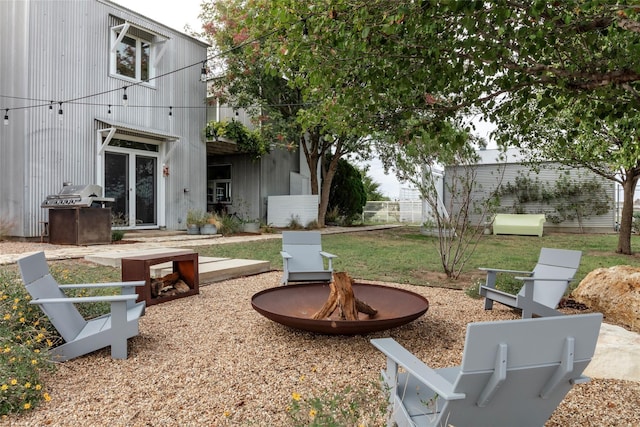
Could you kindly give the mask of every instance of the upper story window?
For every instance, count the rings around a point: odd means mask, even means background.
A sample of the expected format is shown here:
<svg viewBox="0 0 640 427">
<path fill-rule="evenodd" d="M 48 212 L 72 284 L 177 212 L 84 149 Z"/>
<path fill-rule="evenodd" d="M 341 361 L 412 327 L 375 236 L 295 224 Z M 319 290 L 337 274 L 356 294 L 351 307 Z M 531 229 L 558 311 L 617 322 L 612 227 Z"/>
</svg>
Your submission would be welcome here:
<svg viewBox="0 0 640 427">
<path fill-rule="evenodd" d="M 110 74 L 136 82 L 148 81 L 154 77 L 156 68 L 164 53 L 167 38 L 126 22 L 111 27 Z M 154 85 L 152 79 L 149 84 Z"/>
</svg>

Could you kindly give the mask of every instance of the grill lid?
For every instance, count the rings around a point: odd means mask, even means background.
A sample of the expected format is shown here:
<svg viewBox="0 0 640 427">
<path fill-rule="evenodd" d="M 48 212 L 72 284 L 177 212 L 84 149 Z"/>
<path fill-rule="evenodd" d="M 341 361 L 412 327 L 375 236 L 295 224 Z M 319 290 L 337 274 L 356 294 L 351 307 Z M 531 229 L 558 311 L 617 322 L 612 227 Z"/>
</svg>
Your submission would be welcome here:
<svg viewBox="0 0 640 427">
<path fill-rule="evenodd" d="M 88 185 L 65 185 L 56 195 L 48 195 L 45 200 L 41 203 L 41 208 L 54 208 L 77 207 L 90 207 L 94 202 L 98 203 L 103 202 L 112 202 L 116 199 L 102 197 L 102 186 L 90 184 Z"/>
</svg>

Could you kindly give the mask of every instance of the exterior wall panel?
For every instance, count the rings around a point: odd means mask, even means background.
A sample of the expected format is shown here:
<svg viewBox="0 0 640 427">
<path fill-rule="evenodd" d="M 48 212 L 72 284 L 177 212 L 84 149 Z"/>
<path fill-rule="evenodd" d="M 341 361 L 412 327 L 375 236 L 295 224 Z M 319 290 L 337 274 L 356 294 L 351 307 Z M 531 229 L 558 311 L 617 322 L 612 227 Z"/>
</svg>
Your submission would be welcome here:
<svg viewBox="0 0 640 427">
<path fill-rule="evenodd" d="M 1 159 L 0 194 L 2 217 L 16 218 L 17 225 L 12 235 L 30 237 L 40 235 L 40 222 L 47 220 L 47 211 L 39 207 L 47 194 L 56 193 L 65 181 L 81 184 L 95 184 L 101 166 L 97 164 L 96 120 L 124 123 L 140 128 L 148 128 L 179 137 L 177 142 L 166 141 L 161 152 L 169 152 L 170 176 L 161 177 L 164 205 L 159 206 L 168 228 L 179 228 L 186 214 L 185 203 L 193 204 L 204 210 L 206 189 L 206 165 L 205 146 L 200 137 L 206 115 L 204 103 L 207 88 L 200 80 L 199 62 L 205 59 L 207 45 L 105 0 L 29 0 L 0 1 L 0 76 L 0 94 L 12 94 L 16 99 L 0 98 L 0 108 L 10 108 L 11 125 L 0 128 Z M 109 75 L 111 26 L 125 20 L 167 38 L 167 48 L 157 67 L 156 76 L 165 75 L 149 84 L 132 85 L 132 81 Z M 124 85 L 129 99 L 129 107 L 121 106 Z M 58 121 L 58 101 L 62 101 L 63 119 Z M 173 106 L 173 119 L 169 119 L 169 106 Z M 172 72 L 192 64 L 197 65 L 181 71 Z M 51 100 L 55 101 L 52 112 L 48 109 Z"/>
<path fill-rule="evenodd" d="M 518 176 L 523 175 L 538 181 L 540 185 L 549 189 L 554 188 L 556 181 L 563 175 L 567 174 L 571 180 L 586 182 L 594 179 L 600 183 L 610 198 L 611 207 L 608 213 L 586 219 L 583 224 L 586 230 L 601 231 L 608 232 L 613 231 L 616 219 L 614 206 L 615 198 L 615 184 L 585 169 L 579 169 L 565 167 L 559 164 L 550 162 L 542 164 L 539 171 L 534 171 L 522 163 L 483 164 L 475 166 L 476 172 L 474 180 L 476 188 L 473 196 L 474 200 L 482 200 L 492 193 L 501 184 L 514 183 Z M 453 176 L 463 174 L 461 167 L 447 166 L 445 170 L 445 190 L 444 203 L 448 210 L 452 199 L 450 188 Z M 544 225 L 545 229 L 553 229 L 559 231 L 575 231 L 579 229 L 579 224 L 577 220 L 563 222 L 559 224 L 554 224 L 548 219 Z M 527 213 L 542 213 L 554 211 L 554 203 L 549 204 L 542 202 L 531 202 L 523 205 Z M 501 196 L 499 212 L 506 213 L 516 213 L 514 206 L 515 200 L 513 196 Z M 479 215 L 471 214 L 471 223 L 478 225 L 480 219 Z"/>
</svg>

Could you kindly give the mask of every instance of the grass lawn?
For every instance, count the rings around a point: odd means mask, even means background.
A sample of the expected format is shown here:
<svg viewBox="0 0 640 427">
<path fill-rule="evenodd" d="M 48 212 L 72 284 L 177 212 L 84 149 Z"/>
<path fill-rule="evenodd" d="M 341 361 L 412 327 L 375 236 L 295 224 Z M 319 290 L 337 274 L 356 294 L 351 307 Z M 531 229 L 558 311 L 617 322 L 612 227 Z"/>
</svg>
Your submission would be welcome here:
<svg viewBox="0 0 640 427">
<path fill-rule="evenodd" d="M 580 268 L 573 283 L 574 287 L 591 271 L 597 268 L 623 264 L 640 265 L 640 255 L 627 256 L 615 253 L 618 235 L 614 234 L 582 234 L 550 233 L 542 237 L 530 236 L 483 236 L 470 259 L 465 263 L 461 277 L 454 281 L 444 277 L 442 265 L 437 250 L 437 238 L 420 235 L 418 227 L 402 227 L 391 229 L 322 235 L 323 250 L 339 255 L 334 261 L 334 270 L 347 272 L 354 278 L 420 285 L 456 287 L 465 287 L 485 276 L 477 267 L 490 267 L 520 270 L 529 270 L 536 264 L 541 247 L 582 250 L 583 254 Z M 282 269 L 282 261 L 280 256 L 281 240 L 275 239 L 263 241 L 200 247 L 196 250 L 203 256 L 210 256 L 268 260 L 274 269 Z M 640 245 L 640 236 L 632 236 L 632 246 Z"/>
</svg>

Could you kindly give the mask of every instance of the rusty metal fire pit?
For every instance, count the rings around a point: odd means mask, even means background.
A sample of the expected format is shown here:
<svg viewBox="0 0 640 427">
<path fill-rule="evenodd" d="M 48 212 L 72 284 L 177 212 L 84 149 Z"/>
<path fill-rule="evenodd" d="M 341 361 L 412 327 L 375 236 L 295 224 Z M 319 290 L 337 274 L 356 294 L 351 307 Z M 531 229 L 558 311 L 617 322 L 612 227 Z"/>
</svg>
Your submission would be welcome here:
<svg viewBox="0 0 640 427">
<path fill-rule="evenodd" d="M 374 284 L 353 283 L 353 290 L 356 297 L 378 310 L 378 314 L 372 317 L 360 312 L 360 320 L 347 320 L 333 319 L 334 315 L 328 319 L 316 320 L 311 318 L 323 305 L 329 295 L 330 289 L 327 283 L 310 283 L 277 287 L 264 290 L 253 295 L 252 300 L 253 308 L 268 319 L 293 328 L 325 334 L 350 335 L 361 334 L 384 330 L 403 325 L 416 319 L 427 311 L 429 304 L 427 299 L 410 291 Z"/>
</svg>

